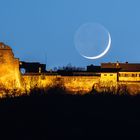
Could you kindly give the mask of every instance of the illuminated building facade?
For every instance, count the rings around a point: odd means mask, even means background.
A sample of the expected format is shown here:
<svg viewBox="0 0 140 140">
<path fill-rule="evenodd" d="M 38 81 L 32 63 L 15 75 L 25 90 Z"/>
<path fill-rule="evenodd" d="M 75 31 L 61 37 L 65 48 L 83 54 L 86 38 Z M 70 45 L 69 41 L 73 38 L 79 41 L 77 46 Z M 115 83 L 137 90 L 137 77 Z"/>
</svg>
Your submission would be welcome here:
<svg viewBox="0 0 140 140">
<path fill-rule="evenodd" d="M 140 64 L 139 63 L 128 63 L 127 61 L 126 63 L 119 63 L 118 61 L 117 63 L 103 63 L 101 64 L 101 69 L 106 70 L 109 75 L 107 76 L 107 75 L 105 75 L 105 73 L 102 73 L 102 75 L 101 76 L 104 74 L 104 77 L 101 77 L 101 80 L 102 78 L 108 80 L 110 79 L 111 80 L 112 79 L 112 81 L 114 81 L 114 82 L 117 81 L 117 82 L 125 81 L 125 82 L 140 82 Z M 116 78 L 114 80 L 112 79 L 112 76 L 116 75 Z M 111 70 L 113 72 L 112 74 L 111 72 L 108 71 Z M 105 76 L 107 76 L 106 78 Z M 109 76 L 109 75 L 111 75 Z M 108 69 L 109 69 L 109 70 Z M 114 74 L 113 73 L 114 73 Z"/>
</svg>

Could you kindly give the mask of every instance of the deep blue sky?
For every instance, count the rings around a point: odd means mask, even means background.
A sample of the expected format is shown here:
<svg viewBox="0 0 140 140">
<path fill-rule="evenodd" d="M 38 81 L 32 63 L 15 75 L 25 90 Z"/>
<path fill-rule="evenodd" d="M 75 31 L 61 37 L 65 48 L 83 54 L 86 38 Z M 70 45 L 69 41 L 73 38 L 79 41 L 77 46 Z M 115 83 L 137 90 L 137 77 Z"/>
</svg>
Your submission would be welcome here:
<svg viewBox="0 0 140 140">
<path fill-rule="evenodd" d="M 47 68 L 52 68 L 55 66 L 61 66 L 66 65 L 70 63 L 77 66 L 85 66 L 92 63 L 94 64 L 98 64 L 101 62 L 113 62 L 118 60 L 122 62 L 128 61 L 129 62 L 139 62 L 140 58 L 140 0 L 0 0 L 0 41 L 3 41 L 12 47 L 14 51 L 16 57 L 20 58 L 20 60 L 31 61 L 38 61 L 42 63 L 47 63 Z M 100 59 L 96 60 L 88 60 L 80 56 L 76 50 L 74 44 L 74 35 L 79 26 L 87 22 L 97 22 L 105 26 L 109 31 L 111 35 L 112 39 L 112 43 L 111 48 L 107 55 Z"/>
</svg>

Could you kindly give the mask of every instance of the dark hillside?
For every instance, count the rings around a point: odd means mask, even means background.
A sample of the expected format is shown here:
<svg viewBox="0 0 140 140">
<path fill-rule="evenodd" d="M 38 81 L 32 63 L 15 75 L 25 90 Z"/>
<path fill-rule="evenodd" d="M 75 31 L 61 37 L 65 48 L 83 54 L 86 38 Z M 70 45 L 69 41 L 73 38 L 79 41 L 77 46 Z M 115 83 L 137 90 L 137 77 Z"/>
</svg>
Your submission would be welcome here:
<svg viewBox="0 0 140 140">
<path fill-rule="evenodd" d="M 64 90 L 58 89 L 52 89 L 45 94 L 38 90 L 34 91 L 30 96 L 25 96 L 13 98 L 2 99 L 0 102 L 0 118 L 1 122 L 0 127 L 1 131 L 1 136 L 5 139 L 33 140 L 35 139 L 39 140 L 58 139 L 65 139 L 65 140 L 74 138 L 79 139 L 83 138 L 85 139 L 101 137 L 105 138 L 107 136 L 113 139 L 117 138 L 128 137 L 140 136 L 140 96 L 130 96 L 126 95 L 118 96 L 120 95 L 100 94 L 90 94 L 81 96 L 79 95 L 74 95 L 66 94 Z"/>
</svg>

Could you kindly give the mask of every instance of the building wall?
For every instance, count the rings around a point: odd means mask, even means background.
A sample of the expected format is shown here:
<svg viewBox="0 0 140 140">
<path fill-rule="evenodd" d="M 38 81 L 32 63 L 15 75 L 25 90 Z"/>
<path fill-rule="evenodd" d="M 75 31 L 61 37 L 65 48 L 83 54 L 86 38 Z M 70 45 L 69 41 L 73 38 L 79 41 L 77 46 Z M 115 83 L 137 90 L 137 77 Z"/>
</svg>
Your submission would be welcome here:
<svg viewBox="0 0 140 140">
<path fill-rule="evenodd" d="M 119 93 L 126 92 L 126 93 L 128 92 L 133 95 L 135 94 L 139 94 L 140 92 L 140 72 L 123 72 L 115 73 L 111 73 L 107 72 L 109 73 L 102 73 L 101 75 L 100 84 L 99 82 L 100 91 L 107 91 L 107 90 L 118 93 L 119 91 Z"/>
<path fill-rule="evenodd" d="M 139 82 L 140 80 L 140 72 L 119 72 L 119 81 L 127 81 L 125 82 L 129 81 L 133 82 L 131 81 L 136 82 L 136 81 Z"/>
<path fill-rule="evenodd" d="M 101 73 L 101 77 L 100 82 L 101 82 L 101 86 L 116 86 L 118 77 L 116 76 L 118 76 L 117 73 Z"/>
<path fill-rule="evenodd" d="M 119 72 L 118 74 L 116 73 L 111 73 L 107 72 L 109 73 L 101 73 L 101 77 L 100 81 L 103 82 L 107 82 L 105 83 L 110 82 L 111 82 L 115 83 L 119 81 L 122 82 L 120 81 L 128 82 L 126 81 L 130 82 L 128 81 L 133 82 L 139 82 L 140 80 L 140 72 Z"/>
</svg>

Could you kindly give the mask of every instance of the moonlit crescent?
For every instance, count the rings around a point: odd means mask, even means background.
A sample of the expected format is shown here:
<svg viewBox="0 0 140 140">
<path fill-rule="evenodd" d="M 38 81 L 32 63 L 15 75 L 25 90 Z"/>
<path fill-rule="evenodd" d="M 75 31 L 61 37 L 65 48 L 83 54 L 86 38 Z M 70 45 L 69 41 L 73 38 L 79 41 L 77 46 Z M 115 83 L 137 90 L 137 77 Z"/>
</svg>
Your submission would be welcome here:
<svg viewBox="0 0 140 140">
<path fill-rule="evenodd" d="M 84 58 L 91 59 L 91 60 L 101 58 L 102 57 L 107 53 L 111 46 L 111 37 L 109 31 L 108 34 L 109 39 L 108 44 L 106 48 L 102 53 L 98 55 L 93 57 L 89 57 L 84 55 L 82 55 Z"/>
</svg>

